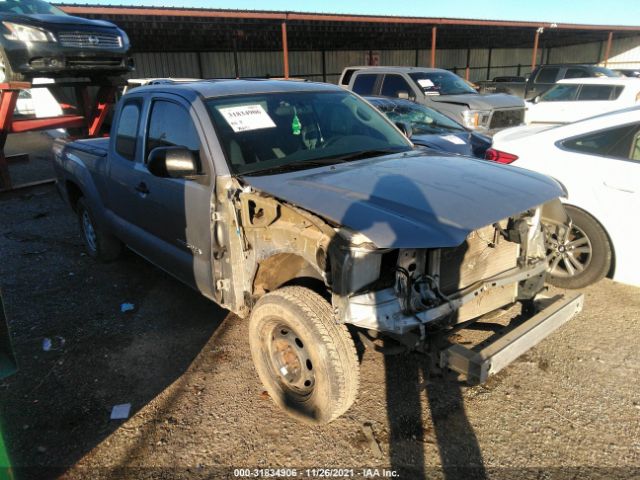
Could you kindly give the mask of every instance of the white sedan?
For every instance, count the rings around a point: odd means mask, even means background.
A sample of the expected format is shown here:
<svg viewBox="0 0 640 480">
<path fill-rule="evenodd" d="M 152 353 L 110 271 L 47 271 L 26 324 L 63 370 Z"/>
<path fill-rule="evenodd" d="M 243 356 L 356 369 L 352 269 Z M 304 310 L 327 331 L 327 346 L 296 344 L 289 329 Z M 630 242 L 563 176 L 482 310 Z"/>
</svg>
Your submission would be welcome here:
<svg viewBox="0 0 640 480">
<path fill-rule="evenodd" d="M 568 190 L 568 197 L 564 200 L 566 208 L 573 221 L 572 229 L 566 238 L 550 238 L 550 283 L 566 288 L 581 288 L 597 281 L 607 275 L 618 281 L 640 286 L 640 223 L 639 219 L 640 205 L 640 107 L 634 107 L 558 127 L 525 126 L 505 130 L 496 134 L 492 148 L 487 151 L 486 159 L 522 167 L 555 177 Z"/>
<path fill-rule="evenodd" d="M 525 124 L 564 124 L 580 120 L 607 112 L 618 110 L 640 104 L 640 78 L 614 77 L 600 77 L 598 78 L 588 78 L 566 79 L 558 82 L 545 92 L 526 102 Z"/>
</svg>

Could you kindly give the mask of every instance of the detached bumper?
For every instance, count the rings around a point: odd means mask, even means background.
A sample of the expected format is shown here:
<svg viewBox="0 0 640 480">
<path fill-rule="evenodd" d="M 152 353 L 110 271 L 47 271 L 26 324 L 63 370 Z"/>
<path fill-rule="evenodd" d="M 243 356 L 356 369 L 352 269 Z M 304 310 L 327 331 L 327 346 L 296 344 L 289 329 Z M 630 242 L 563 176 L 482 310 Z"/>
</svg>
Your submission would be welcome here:
<svg viewBox="0 0 640 480">
<path fill-rule="evenodd" d="M 528 320 L 502 335 L 480 350 L 470 349 L 456 343 L 440 352 L 440 368 L 448 368 L 467 376 L 467 380 L 472 383 L 483 383 L 487 378 L 503 369 L 521 355 L 537 344 L 582 310 L 584 299 L 584 294 L 574 294 L 570 296 L 562 296 Z"/>
</svg>

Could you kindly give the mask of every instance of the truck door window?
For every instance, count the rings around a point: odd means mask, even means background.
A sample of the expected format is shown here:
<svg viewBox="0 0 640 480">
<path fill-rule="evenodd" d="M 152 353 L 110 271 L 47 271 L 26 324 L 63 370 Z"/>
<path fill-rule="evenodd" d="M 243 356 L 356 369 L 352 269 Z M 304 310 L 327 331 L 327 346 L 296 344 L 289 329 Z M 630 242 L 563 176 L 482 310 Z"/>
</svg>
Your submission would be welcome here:
<svg viewBox="0 0 640 480">
<path fill-rule="evenodd" d="M 568 79 L 577 78 L 587 78 L 591 76 L 588 71 L 582 68 L 568 68 L 565 74 L 564 78 Z"/>
<path fill-rule="evenodd" d="M 416 98 L 411 88 L 406 80 L 402 76 L 394 74 L 388 74 L 384 76 L 381 93 L 382 96 L 398 98 Z"/>
<path fill-rule="evenodd" d="M 148 132 L 146 142 L 146 158 L 153 149 L 159 147 L 177 146 L 184 147 L 190 150 L 199 158 L 199 154 L 201 146 L 200 139 L 190 114 L 186 109 L 175 103 L 168 101 L 155 101 L 152 106 L 152 110 L 150 115 Z"/>
<path fill-rule="evenodd" d="M 140 112 L 140 107 L 138 102 L 130 102 L 123 106 L 118 123 L 116 134 L 116 142 L 115 144 L 116 152 L 124 158 L 130 160 L 135 160 Z"/>
<path fill-rule="evenodd" d="M 640 125 L 636 123 L 592 133 L 563 141 L 563 148 L 581 153 L 598 155 L 615 158 L 629 159 L 632 151 L 632 147 L 634 136 L 638 132 Z"/>
<path fill-rule="evenodd" d="M 358 74 L 354 82 L 353 89 L 354 92 L 360 95 L 370 95 L 374 94 L 374 89 L 378 75 L 372 74 Z"/>
<path fill-rule="evenodd" d="M 553 67 L 542 67 L 538 73 L 535 79 L 535 83 L 555 83 L 557 77 L 559 72 L 559 68 Z"/>
<path fill-rule="evenodd" d="M 572 101 L 576 99 L 577 93 L 580 85 L 562 84 L 557 84 L 540 96 L 540 102 L 549 102 L 568 101 Z"/>
<path fill-rule="evenodd" d="M 592 101 L 608 101 L 617 98 L 615 88 L 615 86 L 609 85 L 588 85 L 586 84 L 582 86 L 577 100 Z"/>
</svg>

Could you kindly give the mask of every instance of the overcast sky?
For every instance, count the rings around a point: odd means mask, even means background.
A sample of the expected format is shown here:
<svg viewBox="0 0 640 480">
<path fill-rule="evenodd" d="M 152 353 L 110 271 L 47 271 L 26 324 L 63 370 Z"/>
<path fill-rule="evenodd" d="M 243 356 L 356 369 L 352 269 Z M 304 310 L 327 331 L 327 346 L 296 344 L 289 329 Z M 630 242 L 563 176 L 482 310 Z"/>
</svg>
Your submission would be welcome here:
<svg viewBox="0 0 640 480">
<path fill-rule="evenodd" d="M 145 0 L 138 1 L 118 0 L 92 0 L 60 1 L 53 0 L 52 3 L 76 3 L 116 5 L 187 7 L 255 10 L 274 10 L 385 15 L 487 19 L 536 21 L 561 23 L 584 23 L 614 25 L 640 25 L 640 0 L 457 0 L 407 0 L 403 1 L 381 0 L 356 1 L 348 0 L 313 0 L 309 1 L 283 0 L 256 1 L 246 0 Z"/>
</svg>

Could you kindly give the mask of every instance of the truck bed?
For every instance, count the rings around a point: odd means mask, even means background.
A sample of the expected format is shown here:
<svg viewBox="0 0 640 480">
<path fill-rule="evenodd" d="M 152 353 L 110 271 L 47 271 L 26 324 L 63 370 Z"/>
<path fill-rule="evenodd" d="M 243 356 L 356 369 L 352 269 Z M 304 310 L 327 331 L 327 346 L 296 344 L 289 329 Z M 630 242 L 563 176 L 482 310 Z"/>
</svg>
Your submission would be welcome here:
<svg viewBox="0 0 640 480">
<path fill-rule="evenodd" d="M 72 149 L 78 151 L 101 157 L 105 157 L 107 155 L 109 146 L 109 138 L 107 137 L 101 138 L 83 139 L 65 143 L 65 149 L 68 150 Z"/>
</svg>

